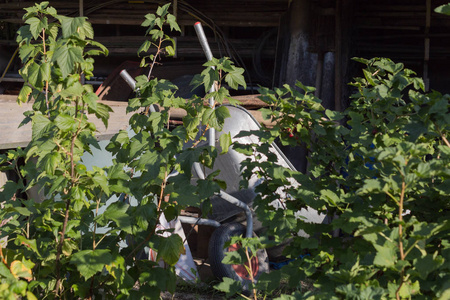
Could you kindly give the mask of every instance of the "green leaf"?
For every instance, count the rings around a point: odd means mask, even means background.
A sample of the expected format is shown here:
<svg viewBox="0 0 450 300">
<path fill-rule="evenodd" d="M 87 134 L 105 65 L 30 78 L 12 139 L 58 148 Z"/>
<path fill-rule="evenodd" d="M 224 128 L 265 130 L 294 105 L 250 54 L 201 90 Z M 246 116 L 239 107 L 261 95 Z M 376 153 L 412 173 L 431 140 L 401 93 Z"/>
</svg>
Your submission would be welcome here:
<svg viewBox="0 0 450 300">
<path fill-rule="evenodd" d="M 36 241 L 35 239 L 32 240 L 28 239 L 21 235 L 18 235 L 17 238 L 18 241 L 20 241 L 21 245 L 24 245 L 40 256 Z"/>
<path fill-rule="evenodd" d="M 53 174 L 61 160 L 60 154 L 57 152 L 51 152 L 40 158 L 38 161 L 43 167 L 43 168 L 48 175 Z"/>
<path fill-rule="evenodd" d="M 9 280 L 15 280 L 15 278 L 8 267 L 2 262 L 0 262 L 0 276 Z"/>
<path fill-rule="evenodd" d="M 364 186 L 356 192 L 358 193 L 356 194 L 366 194 L 374 192 L 378 192 L 382 190 L 382 188 L 380 180 L 376 179 L 366 179 L 364 182 Z"/>
<path fill-rule="evenodd" d="M 52 122 L 47 118 L 41 114 L 37 113 L 32 117 L 32 136 L 33 140 L 36 140 L 42 137 L 51 128 L 52 124 Z"/>
<path fill-rule="evenodd" d="M 195 88 L 200 85 L 203 84 L 205 89 L 205 92 L 209 92 L 214 83 L 215 82 L 219 80 L 219 76 L 218 71 L 210 67 L 202 71 L 203 72 L 199 75 L 195 75 L 190 84 L 192 86 Z M 207 63 L 203 64 L 206 65 Z"/>
<path fill-rule="evenodd" d="M 81 83 L 77 81 L 71 86 L 59 92 L 59 95 L 64 98 L 74 98 L 81 97 L 84 91 L 84 88 L 82 84 L 81 86 Z"/>
<path fill-rule="evenodd" d="M 170 46 L 166 46 L 165 49 L 167 53 L 167 56 L 175 56 L 175 50 L 172 46 L 168 45 Z"/>
<path fill-rule="evenodd" d="M 23 44 L 27 45 L 30 44 L 31 41 L 33 36 L 31 33 L 30 29 L 30 25 L 25 25 L 21 27 L 20 27 L 18 31 L 17 32 L 17 36 L 16 41 L 19 45 L 23 45 Z"/>
<path fill-rule="evenodd" d="M 89 279 L 97 273 L 103 271 L 103 268 L 112 263 L 112 257 L 109 249 L 97 249 L 95 250 L 85 250 L 75 253 L 70 260 L 71 263 L 76 266 L 77 269 L 80 273 L 85 279 Z"/>
<path fill-rule="evenodd" d="M 90 23 L 86 21 L 87 17 L 77 17 L 73 18 L 64 16 L 58 16 L 59 21 L 61 22 L 61 26 L 63 35 L 63 38 L 68 38 L 73 35 L 78 35 L 83 41 L 86 37 L 92 39 L 94 36 L 94 32 Z"/>
<path fill-rule="evenodd" d="M 27 59 L 34 58 L 38 51 L 38 49 L 35 45 L 29 44 L 23 44 L 19 49 L 19 57 L 20 57 L 22 62 L 25 62 L 29 60 Z"/>
<path fill-rule="evenodd" d="M 22 261 L 21 261 L 16 260 L 11 263 L 10 268 L 12 275 L 16 278 L 23 278 L 29 280 L 31 280 L 33 277 L 31 268 L 26 266 Z"/>
<path fill-rule="evenodd" d="M 276 271 L 272 271 L 269 273 L 262 273 L 260 277 L 258 278 L 256 287 L 259 291 L 260 290 L 268 292 L 272 292 L 278 288 L 279 288 L 281 280 L 281 275 L 282 275 L 280 271 L 274 270 Z"/>
<path fill-rule="evenodd" d="M 434 11 L 437 13 L 439 13 L 443 14 L 450 15 L 450 3 L 448 4 L 446 4 L 436 7 Z"/>
<path fill-rule="evenodd" d="M 209 108 L 207 108 L 204 114 L 203 115 L 202 122 L 217 130 L 221 131 L 223 127 L 225 119 L 226 118 L 230 117 L 229 109 L 225 106 L 221 106 L 215 109 Z"/>
<path fill-rule="evenodd" d="M 126 232 L 132 234 L 131 217 L 127 213 L 129 205 L 121 202 L 115 202 L 110 204 L 104 212 L 95 219 L 100 225 L 105 226 L 111 221 L 115 222 L 117 225 L 117 227 Z"/>
<path fill-rule="evenodd" d="M 97 109 L 95 112 L 96 117 L 100 119 L 101 119 L 106 128 L 108 127 L 108 122 L 110 115 L 109 113 L 113 111 L 111 107 L 105 104 L 101 103 L 97 103 Z"/>
<path fill-rule="evenodd" d="M 143 23 L 140 25 L 143 27 L 148 27 L 153 28 L 155 23 L 156 16 L 153 14 L 147 14 L 146 16 L 145 14 L 145 19 Z"/>
<path fill-rule="evenodd" d="M 77 128 L 77 123 L 75 119 L 71 116 L 66 114 L 61 113 L 56 117 L 54 121 L 56 126 L 63 132 L 72 131 Z"/>
<path fill-rule="evenodd" d="M 440 256 L 436 257 L 433 256 L 435 255 L 429 255 L 419 258 L 414 261 L 414 265 L 416 269 L 418 272 L 419 277 L 425 280 L 426 280 L 429 274 L 434 271 L 441 266 L 444 262 L 444 258 Z"/>
<path fill-rule="evenodd" d="M 20 91 L 18 97 L 18 102 L 24 103 L 28 102 L 29 97 L 30 93 L 31 95 L 32 89 L 29 85 L 24 85 Z"/>
<path fill-rule="evenodd" d="M 295 85 L 300 88 L 307 93 L 310 93 L 315 91 L 316 89 L 315 87 L 307 86 L 303 85 L 301 82 L 297 81 Z"/>
<path fill-rule="evenodd" d="M 333 207 L 338 207 L 338 203 L 342 202 L 342 201 L 333 191 L 329 190 L 321 190 L 320 193 L 322 197 L 321 198 L 325 200 L 330 205 Z"/>
<path fill-rule="evenodd" d="M 62 252 L 65 256 L 69 256 L 71 255 L 73 251 L 78 249 L 78 246 L 75 241 L 74 241 L 70 239 L 65 239 L 62 248 Z"/>
<path fill-rule="evenodd" d="M 242 290 L 242 286 L 239 282 L 227 277 L 223 277 L 223 282 L 220 283 L 214 286 L 214 288 L 222 292 L 226 293 L 226 297 L 230 297 L 234 295 Z"/>
<path fill-rule="evenodd" d="M 170 5 L 170 3 L 168 3 L 166 4 L 158 7 L 157 10 L 156 14 L 159 16 L 163 17 L 168 13 L 168 9 Z"/>
<path fill-rule="evenodd" d="M 221 149 L 222 149 L 221 154 L 223 154 L 227 153 L 231 144 L 232 144 L 231 135 L 230 133 L 226 134 L 224 133 L 220 136 L 219 140 Z"/>
<path fill-rule="evenodd" d="M 53 55 L 52 60 L 57 62 L 61 70 L 63 78 L 67 77 L 68 75 L 72 73 L 77 63 L 83 63 L 83 57 L 81 48 L 77 47 L 69 46 L 67 44 L 57 47 Z"/>
<path fill-rule="evenodd" d="M 326 116 L 331 120 L 334 121 L 338 121 L 344 118 L 344 115 L 341 113 L 337 111 L 332 111 L 327 109 L 325 112 Z"/>
<path fill-rule="evenodd" d="M 237 90 L 239 86 L 239 85 L 245 88 L 246 90 L 246 84 L 244 76 L 242 74 L 244 73 L 244 69 L 235 67 L 233 71 L 228 73 L 225 77 L 225 80 L 230 87 Z"/>
<path fill-rule="evenodd" d="M 110 192 L 109 189 L 106 175 L 99 172 L 96 172 L 94 176 L 92 177 L 92 181 L 98 186 L 99 186 L 108 196 Z"/>
<path fill-rule="evenodd" d="M 37 39 L 42 32 L 42 31 L 48 27 L 48 22 L 46 17 L 39 19 L 35 17 L 33 17 L 26 20 L 25 23 L 30 25 L 29 29 L 34 39 Z"/>
<path fill-rule="evenodd" d="M 87 93 L 83 95 L 83 99 L 84 103 L 88 106 L 89 112 L 90 113 L 96 112 L 97 110 L 97 102 L 99 98 L 98 97 L 95 93 Z"/>
<path fill-rule="evenodd" d="M 168 237 L 162 239 L 157 250 L 158 252 L 157 256 L 157 260 L 163 259 L 168 265 L 174 266 L 178 261 L 181 254 L 185 254 L 185 249 L 183 243 L 183 241 L 179 235 L 175 234 L 172 234 Z"/>
<path fill-rule="evenodd" d="M 141 52 L 147 52 L 150 47 L 151 47 L 152 43 L 148 40 L 146 40 L 140 47 L 137 52 L 138 55 L 138 57 Z"/>
<path fill-rule="evenodd" d="M 96 55 L 103 54 L 107 56 L 109 54 L 109 50 L 102 44 L 93 40 L 89 40 L 88 43 L 89 44 L 95 47 L 97 47 L 101 50 L 95 49 L 91 50 L 86 53 L 88 55 Z"/>
<path fill-rule="evenodd" d="M 49 80 L 50 78 L 50 67 L 51 69 L 50 63 L 44 63 L 40 65 L 34 62 L 30 65 L 30 66 L 27 71 L 27 79 L 28 81 L 31 85 L 39 88 L 44 86 L 44 82 Z"/>
<path fill-rule="evenodd" d="M 363 68 L 363 72 L 366 79 L 370 85 L 375 86 L 378 84 L 374 81 L 374 79 L 372 75 L 368 70 L 364 69 Z"/>
<path fill-rule="evenodd" d="M 174 15 L 170 14 L 168 14 L 167 17 L 167 23 L 169 24 L 172 31 L 176 31 L 181 32 L 181 30 L 177 22 L 176 21 L 176 17 Z"/>
<path fill-rule="evenodd" d="M 391 267 L 395 265 L 397 257 L 397 255 L 395 251 L 392 247 L 385 246 L 381 246 L 377 245 L 376 248 L 377 252 L 373 262 L 376 265 L 383 267 Z"/>
</svg>

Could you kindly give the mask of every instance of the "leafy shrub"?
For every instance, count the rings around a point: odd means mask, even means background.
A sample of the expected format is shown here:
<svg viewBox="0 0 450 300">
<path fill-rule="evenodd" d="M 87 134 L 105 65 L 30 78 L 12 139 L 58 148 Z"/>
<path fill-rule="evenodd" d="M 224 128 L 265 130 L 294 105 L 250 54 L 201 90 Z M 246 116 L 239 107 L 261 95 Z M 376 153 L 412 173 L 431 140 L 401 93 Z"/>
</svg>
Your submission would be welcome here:
<svg viewBox="0 0 450 300">
<path fill-rule="evenodd" d="M 273 107 L 264 111 L 265 117 L 276 125 L 257 132 L 240 133 L 243 135 L 257 135 L 264 144 L 278 140 L 284 145 L 305 147 L 308 152 L 308 173 L 304 174 L 277 165 L 275 156 L 270 154 L 267 147 L 256 145 L 234 145 L 236 150 L 250 155 L 243 167 L 244 183 L 255 173 L 265 180 L 257 188 L 259 194 L 255 200 L 257 217 L 268 229 L 268 234 L 279 242 L 289 239 L 293 240 L 284 251 L 287 258 L 294 260 L 287 266 L 266 276 L 263 281 L 279 281 L 280 276 L 288 276 L 291 288 L 297 288 L 301 280 L 312 280 L 316 289 L 305 293 L 294 292 L 291 297 L 304 299 L 359 298 L 435 298 L 446 299 L 449 294 L 449 243 L 450 145 L 447 139 L 449 128 L 449 96 L 437 92 L 423 93 L 423 82 L 401 64 L 387 59 L 376 58 L 371 60 L 357 59 L 366 65 L 363 78 L 358 78 L 351 84 L 357 91 L 352 97 L 351 107 L 342 113 L 324 109 L 319 100 L 312 93 L 315 89 L 297 83 L 298 90 L 286 85 L 272 90 L 261 88 L 261 99 Z M 295 216 L 295 212 L 310 207 L 328 216 L 328 221 L 321 224 L 311 224 Z M 275 209 L 271 202 L 284 201 L 285 209 Z M 304 230 L 310 237 L 306 238 L 298 233 Z M 285 199 L 279 199 L 280 194 L 286 195 Z M 268 285 L 260 284 L 263 290 Z"/>
<path fill-rule="evenodd" d="M 0 297 L 13 299 L 17 297 L 88 298 L 103 296 L 109 298 L 158 298 L 161 290 L 175 291 L 174 265 L 184 250 L 181 239 L 176 235 L 166 238 L 158 234 L 157 225 L 162 214 L 169 220 L 175 218 L 185 205 L 198 205 L 224 187 L 224 183 L 216 179 L 217 171 L 192 186 L 192 165 L 198 162 L 202 168 L 210 168 L 219 154 L 215 148 L 204 144 L 204 133 L 209 127 L 220 131 L 230 112 L 220 104 L 226 99 L 235 104 L 222 82 L 233 88 L 245 85 L 241 69 L 235 67 L 227 58 L 215 59 L 205 64 L 206 69 L 192 80 L 195 87 L 203 85 L 207 94 L 214 83 L 216 90 L 208 95 L 216 100 L 214 107 L 205 106 L 203 100 L 195 96 L 187 101 L 175 96 L 176 86 L 165 80 L 151 78 L 151 70 L 160 55 L 173 53 L 173 44 L 163 30 L 164 23 L 174 30 L 179 30 L 167 4 L 148 16 L 143 24 L 150 38 L 138 50 L 145 53 L 141 64 L 150 66 L 149 75 L 137 78 L 138 97 L 131 99 L 127 110 L 134 113 L 130 120 L 132 135 L 123 130 L 114 136 L 107 148 L 115 157 L 113 166 L 88 171 L 82 160 L 83 154 L 98 146 L 95 136 L 96 128 L 86 115 L 93 114 L 107 125 L 110 108 L 99 102 L 91 86 L 82 84 L 80 78 L 92 76 L 93 56 L 108 53 L 102 45 L 94 41 L 92 27 L 85 19 L 60 16 L 46 1 L 27 9 L 17 40 L 24 65 L 20 72 L 26 82 L 18 98 L 21 103 L 34 99 L 33 111 L 27 112 L 24 123 L 32 122 L 32 140 L 26 149 L 13 150 L 1 157 L 2 170 L 13 170 L 20 174 L 19 182 L 8 181 L 0 195 L 2 227 L 0 237 L 8 240 L 0 247 Z M 423 83 L 413 72 L 387 59 L 359 60 L 365 64 L 364 77 L 356 79 L 352 84 L 356 90 L 351 107 L 343 113 L 326 110 L 312 94 L 313 88 L 297 83 L 302 92 L 286 85 L 273 90 L 261 88 L 261 99 L 272 107 L 263 111 L 266 118 L 274 122 L 274 127 L 240 135 L 258 135 L 263 145 L 234 145 L 236 150 L 249 155 L 243 166 L 243 187 L 254 173 L 265 180 L 257 188 L 254 211 L 267 229 L 267 236 L 278 242 L 292 240 L 283 253 L 293 262 L 280 270 L 262 276 L 252 288 L 271 292 L 283 276 L 295 291 L 280 298 L 330 299 L 335 298 L 449 298 L 449 163 L 450 145 L 447 139 L 449 126 L 449 96 L 437 92 L 423 93 Z M 276 139 L 285 145 L 305 147 L 308 151 L 309 168 L 307 175 L 278 166 L 267 145 Z M 327 215 L 328 223 L 312 224 L 298 218 L 296 212 L 309 207 Z M 165 269 L 150 260 L 137 260 L 136 256 L 146 246 L 158 251 L 158 257 L 168 265 Z M 187 112 L 181 127 L 169 128 L 170 108 L 181 108 Z M 41 202 L 26 199 L 21 192 L 40 186 L 46 198 Z M 253 251 L 242 251 L 248 257 L 262 246 L 261 241 L 240 239 Z M 298 287 L 299 280 L 312 280 L 316 289 L 304 292 Z M 124 200 L 105 205 L 113 196 L 134 199 L 137 203 L 134 207 Z M 223 134 L 220 140 L 222 149 L 227 149 L 231 142 L 229 134 Z M 161 109 L 148 115 L 148 107 L 155 104 Z M 272 201 L 282 201 L 284 209 L 275 209 Z M 224 290 L 233 285 L 228 281 L 220 286 Z M 156 54 L 148 55 L 149 47 L 156 47 Z M 98 232 L 100 226 L 106 227 L 106 233 Z"/>
<path fill-rule="evenodd" d="M 183 242 L 178 235 L 163 237 L 157 225 L 163 213 L 168 221 L 174 219 L 185 205 L 198 205 L 218 191 L 223 183 L 215 179 L 216 172 L 192 185 L 192 164 L 198 162 L 201 168 L 211 167 L 218 154 L 214 148 L 200 143 L 205 138 L 199 132 L 200 125 L 220 130 L 229 114 L 226 107 L 212 108 L 204 105 L 203 100 L 197 97 L 187 100 L 175 96 L 176 86 L 165 80 L 151 78 L 151 69 L 160 55 L 174 53 L 169 38 L 162 29 L 166 23 L 174 30 L 179 30 L 174 17 L 168 12 L 169 4 L 159 7 L 156 14 L 148 14 L 143 24 L 150 38 L 138 51 L 144 52 L 143 65 L 150 64 L 150 75 L 137 78 L 138 97 L 130 100 L 127 112 L 135 112 L 130 120 L 130 126 L 134 133 L 130 136 L 127 131 L 121 131 L 113 137 L 107 149 L 116 156 L 111 167 L 87 169 L 81 158 L 99 145 L 95 137 L 96 128 L 87 114 L 98 116 L 107 127 L 110 108 L 99 101 L 91 86 L 81 83 L 83 75 L 87 80 L 92 75 L 94 55 L 107 54 L 106 48 L 94 41 L 92 27 L 83 17 L 71 18 L 59 15 L 46 1 L 26 9 L 25 25 L 18 30 L 18 40 L 23 67 L 20 72 L 25 82 L 18 98 L 19 102 L 34 100 L 33 111 L 27 112 L 23 124 L 31 122 L 33 139 L 26 148 L 12 151 L 1 157 L 2 170 L 14 170 L 20 175 L 20 180 L 7 182 L 1 194 L 2 209 L 0 219 L 9 221 L 1 228 L 1 237 L 7 239 L 1 249 L 0 275 L 2 296 L 13 299 L 17 296 L 59 298 L 83 298 L 104 297 L 118 299 L 133 297 L 142 298 L 159 298 L 161 290 L 174 291 L 176 282 L 174 266 L 184 249 Z M 195 85 L 204 85 L 207 92 L 215 83 L 218 89 L 210 94 L 219 104 L 229 97 L 229 91 L 221 86 L 222 80 L 237 88 L 243 82 L 242 69 L 237 68 L 227 58 L 213 60 L 205 65 L 206 69 L 195 78 Z M 183 127 L 169 128 L 170 108 L 181 108 L 187 111 Z M 163 260 L 167 267 L 162 269 L 157 262 L 136 259 L 145 246 L 158 251 L 157 260 Z M 27 199 L 20 193 L 37 186 L 44 196 L 43 201 Z M 220 139 L 225 153 L 231 141 L 227 134 Z M 160 111 L 148 115 L 148 107 L 154 104 L 160 106 Z M 118 198 L 132 198 L 137 203 L 132 206 L 126 201 L 112 201 Z M 151 46 L 157 46 L 156 55 L 146 55 Z"/>
</svg>

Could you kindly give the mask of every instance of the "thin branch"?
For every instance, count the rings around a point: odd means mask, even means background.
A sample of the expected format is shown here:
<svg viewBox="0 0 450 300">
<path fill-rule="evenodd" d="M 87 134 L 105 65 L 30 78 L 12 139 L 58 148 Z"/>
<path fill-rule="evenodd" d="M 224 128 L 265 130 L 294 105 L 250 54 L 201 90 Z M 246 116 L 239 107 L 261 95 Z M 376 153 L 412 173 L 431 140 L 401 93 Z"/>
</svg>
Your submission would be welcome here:
<svg viewBox="0 0 450 300">
<path fill-rule="evenodd" d="M 58 244 L 55 262 L 56 266 L 56 279 L 57 279 L 55 291 L 56 297 L 59 297 L 59 293 L 61 286 L 61 281 L 60 270 L 61 266 L 60 259 L 64 242 L 66 229 L 67 229 L 67 225 L 69 220 L 69 214 L 70 210 L 71 198 L 69 197 L 66 201 L 65 213 L 62 231 L 60 236 L 60 240 Z M 82 117 L 80 119 L 77 130 L 72 136 L 70 152 L 70 167 L 71 169 L 70 174 L 72 182 L 71 181 L 71 186 L 73 189 L 75 178 L 76 180 L 75 173 L 74 150 L 77 137 L 81 131 Z M 79 111 L 78 106 L 79 108 L 79 101 L 78 97 L 75 101 L 75 118 L 77 118 Z"/>
</svg>

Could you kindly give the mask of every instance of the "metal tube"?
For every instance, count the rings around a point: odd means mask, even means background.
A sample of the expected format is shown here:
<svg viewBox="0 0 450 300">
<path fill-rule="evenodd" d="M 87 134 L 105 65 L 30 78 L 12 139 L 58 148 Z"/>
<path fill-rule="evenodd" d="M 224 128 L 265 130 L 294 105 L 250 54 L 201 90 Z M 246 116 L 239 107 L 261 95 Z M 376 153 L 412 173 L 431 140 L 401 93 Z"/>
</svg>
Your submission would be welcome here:
<svg viewBox="0 0 450 300">
<path fill-rule="evenodd" d="M 125 81 L 133 90 L 134 91 L 136 87 L 136 81 L 131 76 L 124 68 L 120 73 L 120 75 Z"/>
<path fill-rule="evenodd" d="M 246 237 L 250 239 L 253 235 L 253 218 L 252 213 L 248 205 L 236 198 L 230 195 L 223 191 L 220 191 L 219 196 L 226 201 L 244 210 L 246 217 L 247 222 L 246 231 Z M 212 60 L 213 56 L 208 43 L 202 26 L 200 22 L 196 22 L 194 25 L 195 30 L 198 37 L 201 45 L 208 61 Z M 215 131 L 212 127 L 209 131 L 209 146 L 215 146 Z M 214 98 L 210 98 L 209 101 L 210 107 L 214 107 Z M 210 89 L 210 93 L 215 91 L 215 83 L 214 82 Z M 200 169 L 201 174 L 204 175 L 199 166 L 198 167 L 194 165 L 195 170 L 198 173 L 197 169 Z M 200 176 L 200 172 L 198 175 Z"/>
<path fill-rule="evenodd" d="M 201 168 L 200 164 L 197 162 L 196 161 L 193 165 L 194 169 L 197 174 L 197 177 L 198 175 L 199 179 L 204 180 L 206 178 L 204 173 L 202 169 Z"/>
<path fill-rule="evenodd" d="M 246 226 L 246 238 L 251 238 L 253 235 L 253 218 L 252 213 L 248 205 L 236 198 L 230 195 L 223 191 L 220 191 L 219 196 L 228 202 L 244 210 L 244 212 L 246 216 L 247 225 Z"/>
<path fill-rule="evenodd" d="M 137 93 L 139 93 L 139 89 L 136 89 L 136 81 L 131 76 L 124 68 L 120 73 L 120 75 L 125 81 L 133 90 L 134 91 L 135 89 Z M 155 113 L 156 111 L 156 110 L 153 104 L 149 106 L 149 108 L 150 112 Z"/>
<path fill-rule="evenodd" d="M 202 26 L 201 22 L 196 22 L 194 25 L 195 30 L 198 37 L 203 50 L 208 61 L 211 61 L 213 57 L 212 53 Z M 210 146 L 215 146 L 215 129 L 211 128 L 210 128 L 208 132 L 208 141 Z M 214 99 L 212 96 L 209 100 L 209 103 L 210 107 L 214 107 Z M 215 83 L 213 83 L 209 91 L 210 93 L 215 91 Z"/>
<path fill-rule="evenodd" d="M 179 219 L 181 223 L 199 225 L 206 225 L 216 227 L 216 228 L 221 226 L 221 225 L 218 221 L 207 219 L 199 218 L 184 216 L 179 216 L 178 219 Z"/>
<path fill-rule="evenodd" d="M 196 22 L 194 25 L 194 27 L 200 43 L 208 61 L 212 60 L 213 56 L 211 51 L 205 34 L 202 26 L 201 22 Z"/>
</svg>

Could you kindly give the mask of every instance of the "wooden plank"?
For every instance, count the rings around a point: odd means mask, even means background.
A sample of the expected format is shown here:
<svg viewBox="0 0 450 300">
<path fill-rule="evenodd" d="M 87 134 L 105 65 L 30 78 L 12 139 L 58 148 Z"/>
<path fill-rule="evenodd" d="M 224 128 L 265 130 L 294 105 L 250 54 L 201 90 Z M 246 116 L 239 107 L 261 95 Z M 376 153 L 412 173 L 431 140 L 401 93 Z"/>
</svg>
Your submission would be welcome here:
<svg viewBox="0 0 450 300">
<path fill-rule="evenodd" d="M 0 95 L 0 149 L 9 149 L 27 146 L 31 138 L 31 124 L 28 124 L 19 128 L 20 124 L 24 118 L 23 114 L 24 112 L 32 109 L 32 103 L 26 103 L 19 106 L 16 102 L 17 96 Z M 106 128 L 101 121 L 94 117 L 88 119 L 95 124 L 98 130 L 97 137 L 100 140 L 110 139 L 117 131 L 128 128 L 128 121 L 132 114 L 126 114 L 127 102 L 107 101 L 100 101 L 110 106 L 114 110 L 110 115 L 108 128 Z"/>
<path fill-rule="evenodd" d="M 20 124 L 24 118 L 23 113 L 32 109 L 32 103 L 26 103 L 19 106 L 17 103 L 17 96 L 5 95 L 0 95 L 0 149 L 11 149 L 19 147 L 26 147 L 31 139 L 31 123 L 19 128 Z M 110 115 L 108 127 L 107 129 L 100 120 L 94 117 L 90 117 L 89 120 L 94 123 L 98 131 L 97 135 L 97 139 L 102 140 L 106 140 L 111 138 L 115 134 L 121 130 L 127 129 L 132 113 L 128 114 L 126 112 L 127 102 L 101 100 L 100 102 L 110 106 L 114 110 Z M 266 106 L 264 102 L 258 99 L 258 95 L 235 96 L 234 98 L 242 102 L 244 107 L 255 108 Z M 173 119 L 180 119 L 187 114 L 181 109 L 171 110 L 171 115 Z M 251 111 L 258 121 L 267 125 L 271 125 L 263 121 L 261 113 L 255 111 Z"/>
</svg>

